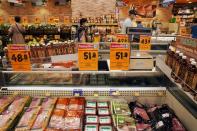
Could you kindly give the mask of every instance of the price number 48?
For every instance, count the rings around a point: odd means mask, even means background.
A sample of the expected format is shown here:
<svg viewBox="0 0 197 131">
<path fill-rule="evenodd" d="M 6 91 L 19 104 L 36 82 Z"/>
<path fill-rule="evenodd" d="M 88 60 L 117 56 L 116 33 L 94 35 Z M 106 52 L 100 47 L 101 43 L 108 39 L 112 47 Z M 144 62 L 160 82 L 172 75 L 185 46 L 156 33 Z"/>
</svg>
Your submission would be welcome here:
<svg viewBox="0 0 197 131">
<path fill-rule="evenodd" d="M 94 52 L 84 52 L 84 58 L 85 60 L 90 59 L 90 60 L 94 58 L 96 58 L 96 53 Z"/>
<path fill-rule="evenodd" d="M 123 59 L 128 57 L 128 53 L 126 52 L 116 52 L 116 59 Z"/>
<path fill-rule="evenodd" d="M 16 54 L 18 55 L 14 54 L 13 54 L 11 59 L 16 62 L 22 62 L 24 60 L 28 60 L 28 55 L 27 54 L 21 55 L 23 54 Z"/>
</svg>

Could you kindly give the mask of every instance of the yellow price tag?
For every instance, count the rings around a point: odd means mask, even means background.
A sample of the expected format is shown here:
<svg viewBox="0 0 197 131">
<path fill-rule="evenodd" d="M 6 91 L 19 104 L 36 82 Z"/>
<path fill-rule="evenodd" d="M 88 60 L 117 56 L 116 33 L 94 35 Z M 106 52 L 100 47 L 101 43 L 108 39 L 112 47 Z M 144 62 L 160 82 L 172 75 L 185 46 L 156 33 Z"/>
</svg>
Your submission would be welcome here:
<svg viewBox="0 0 197 131">
<path fill-rule="evenodd" d="M 53 17 L 49 17 L 48 20 L 48 24 L 54 24 L 54 18 Z"/>
<path fill-rule="evenodd" d="M 70 24 L 70 17 L 69 16 L 65 16 L 64 19 L 64 24 L 66 25 Z"/>
<path fill-rule="evenodd" d="M 130 46 L 131 45 L 127 44 L 111 43 L 110 50 L 110 70 L 129 70 L 130 60 Z"/>
<path fill-rule="evenodd" d="M 28 18 L 25 16 L 23 16 L 22 19 L 22 23 L 23 25 L 27 25 L 28 23 Z"/>
<path fill-rule="evenodd" d="M 12 67 L 14 71 L 27 71 L 31 70 L 31 64 L 29 54 L 30 54 L 30 50 L 29 46 L 21 44 L 22 45 L 8 45 L 8 51 L 9 59 L 11 62 Z"/>
<path fill-rule="evenodd" d="M 56 40 L 59 40 L 60 39 L 60 35 L 56 35 L 54 36 Z"/>
<path fill-rule="evenodd" d="M 94 97 L 98 97 L 99 96 L 99 92 L 97 91 L 94 92 Z"/>
<path fill-rule="evenodd" d="M 89 43 L 85 43 L 83 44 L 79 44 L 78 47 L 78 56 L 79 70 L 98 70 L 98 44 Z"/>
<path fill-rule="evenodd" d="M 75 93 L 74 96 L 77 97 L 81 95 L 79 93 Z"/>
<path fill-rule="evenodd" d="M 116 37 L 118 43 L 128 43 L 129 41 L 128 35 L 122 34 L 117 34 Z"/>
<path fill-rule="evenodd" d="M 100 41 L 100 36 L 98 35 L 96 36 L 94 36 L 94 43 L 99 43 Z"/>
<path fill-rule="evenodd" d="M 151 50 L 151 36 L 146 36 L 142 35 L 140 36 L 140 40 L 139 49 L 142 50 Z"/>
<path fill-rule="evenodd" d="M 36 24 L 40 24 L 41 23 L 41 19 L 39 17 L 35 17 L 34 22 Z"/>
</svg>

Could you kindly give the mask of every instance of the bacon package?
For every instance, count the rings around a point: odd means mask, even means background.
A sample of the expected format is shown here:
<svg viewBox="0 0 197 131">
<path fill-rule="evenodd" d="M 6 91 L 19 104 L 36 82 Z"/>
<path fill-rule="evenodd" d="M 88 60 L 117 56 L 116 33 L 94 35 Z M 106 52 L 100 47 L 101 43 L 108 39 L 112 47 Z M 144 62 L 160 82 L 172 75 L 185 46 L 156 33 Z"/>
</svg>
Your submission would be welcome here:
<svg viewBox="0 0 197 131">
<path fill-rule="evenodd" d="M 52 116 L 50 120 L 48 128 L 51 129 L 64 130 L 64 120 L 65 110 L 59 109 L 54 109 L 53 114 L 52 112 Z"/>
<path fill-rule="evenodd" d="M 15 131 L 19 131 L 30 130 L 33 124 L 40 109 L 40 107 L 31 107 L 33 108 L 29 107 L 31 108 L 26 108 L 23 115 L 18 124 L 16 127 Z"/>
<path fill-rule="evenodd" d="M 34 99 L 33 97 L 29 107 L 35 107 L 40 105 L 42 100 L 41 98 L 37 98 L 35 97 Z"/>
<path fill-rule="evenodd" d="M 84 110 L 85 98 L 81 97 L 77 98 L 70 98 L 69 105 L 68 111 L 69 110 L 78 110 L 83 111 Z"/>
<path fill-rule="evenodd" d="M 58 98 L 56 106 L 57 110 L 58 109 L 68 110 L 69 100 L 69 98 Z"/>
<path fill-rule="evenodd" d="M 6 110 L 6 111 L 3 112 L 0 116 L 0 131 L 6 131 L 9 127 L 15 116 L 16 115 L 15 112 Z"/>
<path fill-rule="evenodd" d="M 43 106 L 41 107 L 45 109 L 49 108 L 53 108 L 57 100 L 57 98 L 52 98 L 46 97 L 48 98 L 44 98 L 41 106 Z"/>
<path fill-rule="evenodd" d="M 69 130 L 74 129 L 80 129 L 81 130 L 82 129 L 81 124 L 82 126 L 82 118 L 83 114 L 81 114 L 81 111 L 67 111 L 66 116 L 65 114 L 64 123 L 65 121 L 64 125 L 66 130 L 69 129 Z"/>
<path fill-rule="evenodd" d="M 0 113 L 4 111 L 7 106 L 11 103 L 14 97 L 12 96 L 4 96 L 0 97 Z"/>
<path fill-rule="evenodd" d="M 49 121 L 53 108 L 43 109 L 44 108 L 40 109 L 40 110 L 34 123 L 31 129 L 32 130 L 39 130 L 40 131 L 41 130 L 45 130 Z"/>
</svg>

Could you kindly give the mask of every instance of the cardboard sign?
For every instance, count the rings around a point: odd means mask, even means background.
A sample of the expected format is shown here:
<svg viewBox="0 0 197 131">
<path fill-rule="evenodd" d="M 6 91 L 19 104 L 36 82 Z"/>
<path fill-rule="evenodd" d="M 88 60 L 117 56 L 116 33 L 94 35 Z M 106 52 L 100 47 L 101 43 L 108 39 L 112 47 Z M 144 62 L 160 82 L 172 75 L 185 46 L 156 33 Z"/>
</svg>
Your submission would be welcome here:
<svg viewBox="0 0 197 131">
<path fill-rule="evenodd" d="M 41 19 L 39 17 L 35 17 L 34 22 L 36 24 L 40 24 L 41 23 Z"/>
<path fill-rule="evenodd" d="M 148 36 L 140 35 L 140 39 L 139 50 L 151 50 L 151 36 Z"/>
<path fill-rule="evenodd" d="M 128 35 L 123 34 L 120 34 L 116 35 L 117 42 L 120 43 L 128 43 L 129 41 Z"/>
<path fill-rule="evenodd" d="M 66 16 L 64 18 L 64 24 L 66 25 L 70 24 L 70 17 Z"/>
<path fill-rule="evenodd" d="M 110 49 L 110 70 L 129 70 L 130 58 L 130 44 L 113 43 L 112 43 L 111 42 Z"/>
<path fill-rule="evenodd" d="M 30 50 L 29 46 L 21 44 L 22 45 L 8 45 L 8 51 L 9 59 L 11 62 L 11 66 L 12 64 L 13 71 L 30 71 L 31 69 L 31 65 L 30 58 L 29 53 L 30 55 Z"/>
<path fill-rule="evenodd" d="M 98 70 L 98 44 L 86 43 L 81 43 L 83 44 L 78 44 L 78 60 L 79 70 Z"/>
<path fill-rule="evenodd" d="M 4 20 L 3 17 L 0 16 L 0 24 L 3 24 Z"/>
<path fill-rule="evenodd" d="M 54 18 L 53 17 L 49 17 L 48 20 L 48 24 L 54 24 Z"/>
</svg>

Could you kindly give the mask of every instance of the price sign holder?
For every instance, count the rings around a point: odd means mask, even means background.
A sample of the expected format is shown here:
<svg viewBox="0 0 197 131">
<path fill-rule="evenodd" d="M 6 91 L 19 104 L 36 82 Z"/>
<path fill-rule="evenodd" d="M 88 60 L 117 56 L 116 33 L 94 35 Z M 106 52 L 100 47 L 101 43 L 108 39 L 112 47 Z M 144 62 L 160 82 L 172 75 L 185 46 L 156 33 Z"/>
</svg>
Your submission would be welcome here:
<svg viewBox="0 0 197 131">
<path fill-rule="evenodd" d="M 91 71 L 89 70 L 98 70 L 98 44 L 88 43 L 82 43 L 84 44 L 80 43 L 82 44 L 78 44 L 78 60 L 79 70 L 87 71 L 87 70 Z"/>
<path fill-rule="evenodd" d="M 41 23 L 41 19 L 39 17 L 35 17 L 34 22 L 36 24 L 40 24 Z"/>
<path fill-rule="evenodd" d="M 129 40 L 128 35 L 122 34 L 117 34 L 116 37 L 118 43 L 129 43 Z"/>
<path fill-rule="evenodd" d="M 17 45 L 8 45 L 8 51 L 9 59 L 11 62 L 11 66 L 12 64 L 13 71 L 30 71 L 31 69 L 31 65 L 30 58 L 29 53 L 30 55 L 30 50 L 29 46 L 21 44 Z"/>
<path fill-rule="evenodd" d="M 27 25 L 28 23 L 28 18 L 25 16 L 23 16 L 22 19 L 22 23 L 23 25 Z"/>
<path fill-rule="evenodd" d="M 123 44 L 119 43 L 111 43 L 110 48 L 110 70 L 129 70 L 130 60 L 130 44 L 128 43 Z"/>
<path fill-rule="evenodd" d="M 73 96 L 77 96 L 75 97 L 79 96 L 83 96 L 83 92 L 82 89 L 73 89 Z"/>
<path fill-rule="evenodd" d="M 140 39 L 139 50 L 151 50 L 151 36 L 140 35 Z"/>
</svg>

